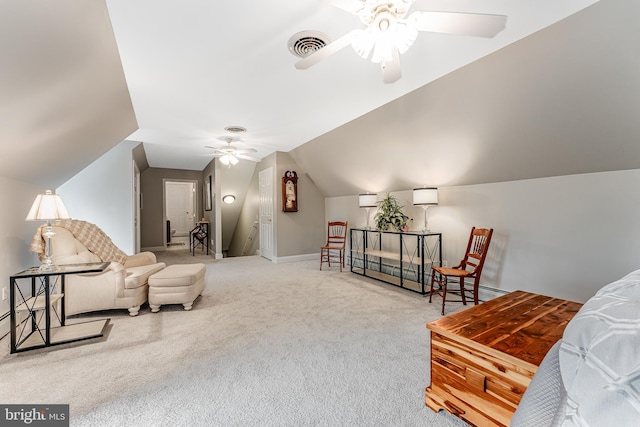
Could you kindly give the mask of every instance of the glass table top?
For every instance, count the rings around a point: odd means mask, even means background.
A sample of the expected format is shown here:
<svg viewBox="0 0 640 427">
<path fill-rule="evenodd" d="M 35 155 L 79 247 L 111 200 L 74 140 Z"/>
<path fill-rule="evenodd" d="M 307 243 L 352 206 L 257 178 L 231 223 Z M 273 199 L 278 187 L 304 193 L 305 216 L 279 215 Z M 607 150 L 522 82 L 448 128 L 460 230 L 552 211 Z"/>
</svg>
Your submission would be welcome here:
<svg viewBox="0 0 640 427">
<path fill-rule="evenodd" d="M 110 262 L 96 262 L 92 263 L 67 264 L 50 266 L 37 266 L 26 269 L 11 276 L 13 278 L 35 277 L 35 276 L 76 274 L 87 273 L 101 272 L 109 266 Z"/>
</svg>

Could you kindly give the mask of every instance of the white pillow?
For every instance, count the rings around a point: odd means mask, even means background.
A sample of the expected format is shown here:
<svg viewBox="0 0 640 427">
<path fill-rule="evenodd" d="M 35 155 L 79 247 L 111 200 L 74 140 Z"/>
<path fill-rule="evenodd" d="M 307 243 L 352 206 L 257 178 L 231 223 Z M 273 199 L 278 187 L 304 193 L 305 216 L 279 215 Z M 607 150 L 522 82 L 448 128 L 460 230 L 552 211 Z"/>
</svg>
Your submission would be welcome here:
<svg viewBox="0 0 640 427">
<path fill-rule="evenodd" d="M 614 426 L 619 427 L 640 425 L 640 269 L 604 287 L 586 303 L 565 329 L 559 355 L 561 375 L 567 392 L 567 403 L 564 409 L 564 417 L 560 417 L 562 426 Z"/>
</svg>

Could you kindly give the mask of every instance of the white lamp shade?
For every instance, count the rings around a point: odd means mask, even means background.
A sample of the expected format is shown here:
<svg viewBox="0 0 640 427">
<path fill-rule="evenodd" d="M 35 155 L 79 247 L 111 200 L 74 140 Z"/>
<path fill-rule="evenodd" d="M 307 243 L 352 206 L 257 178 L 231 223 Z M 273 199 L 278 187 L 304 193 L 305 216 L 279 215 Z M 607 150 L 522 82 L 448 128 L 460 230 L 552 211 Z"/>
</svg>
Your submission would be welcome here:
<svg viewBox="0 0 640 427">
<path fill-rule="evenodd" d="M 235 199 L 235 196 L 230 194 L 223 196 L 222 201 L 226 204 L 230 204 L 234 203 Z"/>
<path fill-rule="evenodd" d="M 377 195 L 375 194 L 359 194 L 359 207 L 373 207 L 377 206 Z"/>
<path fill-rule="evenodd" d="M 417 188 L 413 190 L 413 205 L 438 205 L 438 195 L 437 188 L 433 187 L 427 188 Z"/>
<path fill-rule="evenodd" d="M 36 221 L 37 220 L 44 220 L 44 221 L 60 219 L 69 219 L 70 216 L 60 197 L 49 190 L 47 190 L 45 194 L 38 194 L 26 218 L 26 220 Z"/>
</svg>

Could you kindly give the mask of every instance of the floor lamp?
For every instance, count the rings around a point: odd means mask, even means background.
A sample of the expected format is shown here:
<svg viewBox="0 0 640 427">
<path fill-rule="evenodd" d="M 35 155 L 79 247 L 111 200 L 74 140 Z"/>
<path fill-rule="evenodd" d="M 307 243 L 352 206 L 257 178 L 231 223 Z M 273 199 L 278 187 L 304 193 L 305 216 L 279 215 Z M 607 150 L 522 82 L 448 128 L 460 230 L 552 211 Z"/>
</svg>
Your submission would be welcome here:
<svg viewBox="0 0 640 427">
<path fill-rule="evenodd" d="M 433 206 L 438 204 L 438 195 L 437 188 L 433 187 L 425 187 L 423 188 L 419 188 L 413 189 L 413 204 L 416 206 L 422 206 L 424 213 L 424 225 L 423 232 L 429 231 L 428 226 L 428 221 L 427 210 L 429 206 Z"/>
<path fill-rule="evenodd" d="M 370 229 L 369 223 L 369 219 L 370 215 L 369 212 L 371 207 L 377 207 L 377 194 L 366 194 L 359 194 L 359 207 L 366 209 L 367 220 L 366 229 Z"/>
<path fill-rule="evenodd" d="M 46 238 L 46 243 L 45 256 L 40 267 L 40 271 L 56 271 L 57 267 L 53 263 L 51 256 L 52 252 L 51 243 L 51 237 L 56 234 L 52 230 L 51 221 L 61 219 L 69 219 L 70 216 L 59 195 L 53 194 L 50 190 L 46 190 L 45 194 L 38 194 L 25 220 L 30 221 L 46 221 L 45 232 L 41 235 Z"/>
</svg>

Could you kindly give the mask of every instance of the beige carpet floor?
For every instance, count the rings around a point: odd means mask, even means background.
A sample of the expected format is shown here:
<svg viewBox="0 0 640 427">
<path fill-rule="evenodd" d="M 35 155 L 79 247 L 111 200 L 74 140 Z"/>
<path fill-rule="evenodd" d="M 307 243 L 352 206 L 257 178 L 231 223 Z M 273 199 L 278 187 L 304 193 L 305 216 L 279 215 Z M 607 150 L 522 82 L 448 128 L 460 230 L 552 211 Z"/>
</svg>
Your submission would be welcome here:
<svg viewBox="0 0 640 427">
<path fill-rule="evenodd" d="M 194 252 L 190 251 L 186 245 L 183 250 L 171 250 L 155 252 L 158 262 L 164 262 L 168 265 L 182 263 L 209 263 L 214 261 L 213 253 L 211 250 L 208 256 L 200 247 Z"/>
<path fill-rule="evenodd" d="M 335 268 L 319 271 L 317 261 L 276 264 L 255 256 L 218 260 L 207 263 L 207 287 L 190 312 L 182 310 L 182 305 L 162 306 L 160 313 L 151 313 L 145 304 L 137 317 L 128 316 L 126 309 L 74 316 L 73 321 L 107 317 L 112 320 L 106 338 L 13 355 L 9 354 L 9 338 L 3 338 L 0 348 L 0 403 L 69 403 L 71 426 L 453 426 L 467 425 L 443 412 L 437 414 L 424 406 L 424 389 L 429 383 L 429 335 L 424 324 L 440 317 L 437 304 L 429 304 L 427 298 Z M 159 260 L 189 262 L 198 261 L 187 254 L 158 253 Z"/>
</svg>

